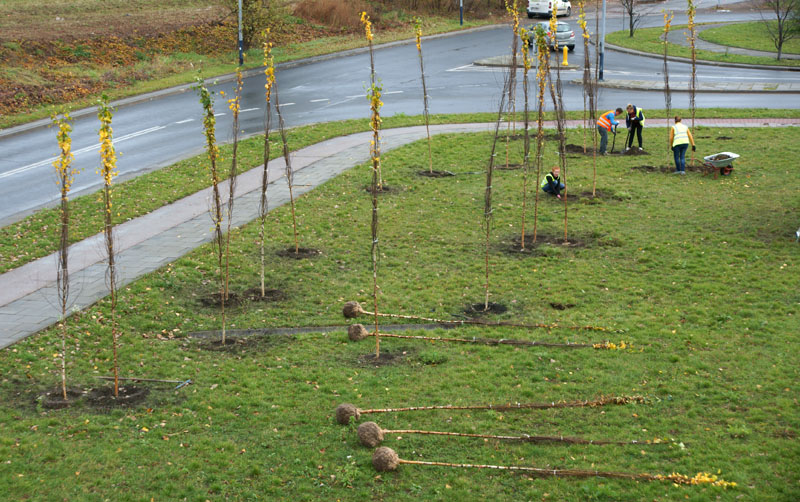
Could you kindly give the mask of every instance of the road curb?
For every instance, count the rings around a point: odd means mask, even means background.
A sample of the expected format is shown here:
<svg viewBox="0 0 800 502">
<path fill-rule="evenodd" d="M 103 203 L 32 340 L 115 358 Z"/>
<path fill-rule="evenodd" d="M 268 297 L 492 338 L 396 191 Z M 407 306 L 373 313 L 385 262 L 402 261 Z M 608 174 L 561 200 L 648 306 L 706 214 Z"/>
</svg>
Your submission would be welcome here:
<svg viewBox="0 0 800 502">
<path fill-rule="evenodd" d="M 172 87 L 116 100 L 109 104 L 116 109 L 171 95 L 180 94 L 192 90 L 196 83 L 188 83 Z M 280 63 L 276 65 L 276 70 L 287 69 L 364 53 L 370 51 L 367 46 L 343 51 Z M 9 137 L 35 129 L 48 126 L 52 123 L 48 117 L 27 123 L 0 130 L 0 137 Z M 454 36 L 459 34 L 486 31 L 503 27 L 508 25 L 502 24 L 495 24 L 424 36 L 422 40 L 432 40 Z M 211 85 L 229 82 L 236 79 L 236 73 L 229 73 L 204 79 L 205 85 Z M 413 38 L 395 41 L 373 46 L 375 50 L 390 48 L 398 46 L 413 44 L 417 41 Z M 96 107 L 87 107 L 69 112 L 72 118 L 78 118 L 96 113 Z M 243 77 L 247 78 L 263 72 L 264 67 L 260 66 L 243 71 Z"/>
<path fill-rule="evenodd" d="M 780 88 L 781 84 L 767 83 L 754 83 L 748 85 L 761 85 L 762 88 L 743 89 L 739 87 L 723 88 L 712 87 L 707 84 L 705 86 L 701 83 L 695 91 L 701 93 L 725 93 L 748 94 L 800 94 L 800 87 L 793 89 Z M 628 81 L 618 80 L 605 80 L 596 83 L 601 87 L 614 89 L 663 91 L 663 84 L 653 85 L 640 85 L 634 84 Z M 684 86 L 675 86 L 674 83 L 671 87 L 671 92 L 689 92 L 688 88 L 683 88 Z M 583 85 L 583 80 L 579 78 L 569 82 L 576 85 Z M 765 88 L 765 86 L 775 86 L 774 89 Z"/>
</svg>

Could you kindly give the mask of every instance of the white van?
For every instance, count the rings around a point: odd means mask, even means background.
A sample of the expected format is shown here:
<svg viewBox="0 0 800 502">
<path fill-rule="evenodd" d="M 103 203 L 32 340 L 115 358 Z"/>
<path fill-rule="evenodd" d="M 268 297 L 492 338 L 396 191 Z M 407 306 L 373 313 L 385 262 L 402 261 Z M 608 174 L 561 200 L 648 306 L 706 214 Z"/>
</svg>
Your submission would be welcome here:
<svg viewBox="0 0 800 502">
<path fill-rule="evenodd" d="M 551 17 L 554 5 L 558 16 L 564 15 L 569 17 L 571 14 L 571 4 L 569 0 L 529 0 L 527 10 L 528 19 L 537 16 Z"/>
</svg>

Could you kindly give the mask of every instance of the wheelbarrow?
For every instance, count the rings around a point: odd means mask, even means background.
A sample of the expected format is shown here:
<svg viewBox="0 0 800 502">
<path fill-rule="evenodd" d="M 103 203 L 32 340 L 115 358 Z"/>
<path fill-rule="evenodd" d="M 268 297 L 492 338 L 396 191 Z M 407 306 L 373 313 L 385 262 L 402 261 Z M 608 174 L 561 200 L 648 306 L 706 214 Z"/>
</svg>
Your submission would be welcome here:
<svg viewBox="0 0 800 502">
<path fill-rule="evenodd" d="M 734 160 L 740 157 L 739 155 L 732 152 L 722 152 L 704 157 L 704 166 L 707 170 L 707 172 L 714 172 L 714 178 L 716 179 L 718 174 L 723 176 L 727 176 L 731 174 L 733 170 L 733 166 L 732 165 Z"/>
</svg>

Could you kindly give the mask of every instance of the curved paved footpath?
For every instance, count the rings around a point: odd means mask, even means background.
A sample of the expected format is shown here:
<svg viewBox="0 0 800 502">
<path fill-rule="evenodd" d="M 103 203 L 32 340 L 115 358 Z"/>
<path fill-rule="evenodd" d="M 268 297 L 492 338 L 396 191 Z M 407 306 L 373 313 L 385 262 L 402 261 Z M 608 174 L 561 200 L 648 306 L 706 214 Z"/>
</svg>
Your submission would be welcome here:
<svg viewBox="0 0 800 502">
<path fill-rule="evenodd" d="M 208 214 L 210 189 L 205 189 L 145 215 L 115 227 L 119 286 L 123 287 L 141 276 L 183 256 L 211 239 L 211 221 Z M 0 350 L 57 322 L 59 318 L 55 285 L 56 255 L 52 254 L 0 275 Z M 295 193 L 302 194 L 343 172 L 368 160 L 371 131 L 327 140 L 292 153 L 296 186 Z M 102 234 L 98 234 L 70 246 L 71 303 L 82 310 L 107 295 L 106 266 L 103 255 Z M 254 168 L 238 177 L 233 225 L 237 227 L 256 219 L 258 215 L 262 169 Z M 767 127 L 800 126 L 800 119 L 699 119 L 695 125 L 714 127 Z M 283 173 L 286 167 L 281 158 L 270 162 L 269 207 L 274 208 L 288 202 L 288 190 Z M 382 130 L 382 150 L 386 151 L 425 138 L 426 134 L 424 126 Z M 460 124 L 431 126 L 431 134 L 491 131 L 495 124 L 484 124 Z M 665 127 L 664 120 L 648 119 L 648 126 Z M 568 127 L 581 127 L 582 121 L 568 121 Z M 553 129 L 556 124 L 549 122 L 544 125 Z M 227 192 L 227 184 L 222 184 L 222 193 Z"/>
<path fill-rule="evenodd" d="M 768 51 L 762 51 L 718 44 L 704 40 L 698 36 L 696 43 L 696 49 L 728 54 L 768 57 L 775 58 L 778 52 Z M 668 42 L 678 45 L 690 46 L 683 29 L 668 32 Z M 720 23 L 714 24 L 698 26 L 697 32 L 698 34 L 706 30 L 739 23 Z M 782 53 L 782 59 L 796 60 L 800 60 L 800 54 Z"/>
</svg>

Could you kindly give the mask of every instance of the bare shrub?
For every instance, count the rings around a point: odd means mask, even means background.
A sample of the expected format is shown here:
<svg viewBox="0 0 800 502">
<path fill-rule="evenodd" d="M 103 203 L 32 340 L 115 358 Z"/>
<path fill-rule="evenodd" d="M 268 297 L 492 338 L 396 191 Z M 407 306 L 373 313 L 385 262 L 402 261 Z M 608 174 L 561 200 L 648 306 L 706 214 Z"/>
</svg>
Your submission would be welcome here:
<svg viewBox="0 0 800 502">
<path fill-rule="evenodd" d="M 340 27 L 343 31 L 354 32 L 361 28 L 361 12 L 366 12 L 372 18 L 376 18 L 379 14 L 363 0 L 302 0 L 295 8 L 294 12 L 296 16 L 311 20 L 323 25 Z"/>
</svg>

